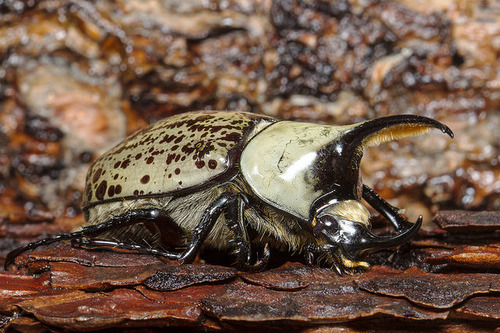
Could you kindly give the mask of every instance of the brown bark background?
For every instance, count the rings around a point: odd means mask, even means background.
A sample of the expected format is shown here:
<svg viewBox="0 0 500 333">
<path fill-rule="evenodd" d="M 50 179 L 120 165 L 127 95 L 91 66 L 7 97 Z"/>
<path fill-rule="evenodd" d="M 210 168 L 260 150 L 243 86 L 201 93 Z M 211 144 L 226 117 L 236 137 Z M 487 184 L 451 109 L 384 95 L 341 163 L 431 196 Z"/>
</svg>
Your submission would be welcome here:
<svg viewBox="0 0 500 333">
<path fill-rule="evenodd" d="M 413 113 L 433 117 L 449 125 L 455 133 L 454 141 L 438 133 L 391 143 L 366 151 L 362 161 L 363 181 L 396 206 L 404 208 L 410 221 L 423 214 L 426 228 L 414 243 L 397 251 L 382 251 L 367 258 L 376 266 L 364 274 L 339 278 L 328 270 L 283 263 L 268 272 L 247 275 L 226 267 L 197 266 L 181 271 L 157 273 L 179 268 L 148 258 L 71 249 L 65 244 L 20 258 L 17 270 L 0 275 L 0 308 L 3 326 L 22 331 L 47 329 L 90 330 L 124 325 L 138 327 L 188 326 L 218 330 L 260 326 L 311 329 L 331 328 L 365 330 L 368 321 L 378 327 L 407 329 L 408 322 L 425 329 L 440 323 L 442 331 L 495 329 L 498 318 L 498 214 L 500 206 L 500 66 L 500 5 L 495 1 L 357 1 L 353 0 L 327 1 L 159 1 L 118 0 L 112 1 L 8 0 L 0 2 L 0 257 L 19 245 L 52 233 L 68 231 L 82 223 L 81 198 L 87 168 L 94 159 L 125 136 L 148 123 L 179 112 L 202 109 L 246 110 L 289 119 L 345 124 L 391 114 Z M 153 287 L 168 276 L 184 282 L 194 276 L 207 277 L 176 290 Z M 446 209 L 464 209 L 463 213 L 440 213 L 432 224 L 436 212 Z M 444 290 L 465 290 L 462 295 L 445 297 Z M 404 290 L 411 280 L 418 298 Z M 469 289 L 463 286 L 471 282 L 477 283 Z M 145 267 L 136 268 L 139 259 Z"/>
</svg>

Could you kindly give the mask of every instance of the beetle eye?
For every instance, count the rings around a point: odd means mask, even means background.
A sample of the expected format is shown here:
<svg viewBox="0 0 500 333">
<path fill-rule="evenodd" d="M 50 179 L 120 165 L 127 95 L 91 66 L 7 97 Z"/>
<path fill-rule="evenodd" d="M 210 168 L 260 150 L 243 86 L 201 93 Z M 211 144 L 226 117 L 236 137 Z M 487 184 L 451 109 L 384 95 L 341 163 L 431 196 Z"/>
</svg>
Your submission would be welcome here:
<svg viewBox="0 0 500 333">
<path fill-rule="evenodd" d="M 339 229 L 339 225 L 337 220 L 334 216 L 330 215 L 324 215 L 317 218 L 317 222 L 315 226 L 313 231 L 316 236 L 318 236 L 325 233 L 332 234 L 336 233 Z"/>
<path fill-rule="evenodd" d="M 322 225 L 323 224 L 325 229 L 327 229 L 332 232 L 336 232 L 338 229 L 339 228 L 337 220 L 333 216 L 329 215 L 326 215 L 321 218 Z"/>
</svg>

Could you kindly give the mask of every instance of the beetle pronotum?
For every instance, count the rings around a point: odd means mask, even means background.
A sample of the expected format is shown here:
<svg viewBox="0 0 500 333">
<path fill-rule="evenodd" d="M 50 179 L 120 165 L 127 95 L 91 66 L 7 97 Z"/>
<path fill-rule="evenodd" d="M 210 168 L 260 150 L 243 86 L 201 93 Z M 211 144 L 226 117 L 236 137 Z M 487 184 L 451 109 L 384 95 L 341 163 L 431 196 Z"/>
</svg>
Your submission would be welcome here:
<svg viewBox="0 0 500 333">
<path fill-rule="evenodd" d="M 435 127 L 453 138 L 452 130 L 436 120 L 414 115 L 389 116 L 346 126 L 337 126 L 279 120 L 266 116 L 243 112 L 201 111 L 172 116 L 146 127 L 127 138 L 96 160 L 90 168 L 87 177 L 84 206 L 86 224 L 77 231 L 36 241 L 11 252 L 6 261 L 7 267 L 21 252 L 64 239 L 94 247 L 118 247 L 161 256 L 186 263 L 192 262 L 201 247 L 235 251 L 240 266 L 248 269 L 265 265 L 271 248 L 304 254 L 309 264 L 320 257 L 340 272 L 367 265 L 358 256 L 369 249 L 397 246 L 408 241 L 418 230 L 422 222 L 421 215 L 413 225 L 367 186 L 360 183 L 359 166 L 364 148 L 399 138 L 424 133 Z M 369 232 L 370 213 L 361 202 L 362 198 L 389 220 L 398 233 L 394 236 L 380 237 Z M 263 258 L 254 265 L 252 247 L 265 248 Z"/>
</svg>

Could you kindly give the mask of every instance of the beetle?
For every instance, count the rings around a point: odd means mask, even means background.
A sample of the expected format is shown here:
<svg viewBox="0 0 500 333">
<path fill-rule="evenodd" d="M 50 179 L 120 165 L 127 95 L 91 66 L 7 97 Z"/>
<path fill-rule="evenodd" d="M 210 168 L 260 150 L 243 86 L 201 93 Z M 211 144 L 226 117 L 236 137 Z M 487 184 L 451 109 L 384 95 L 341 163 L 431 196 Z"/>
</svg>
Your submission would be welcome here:
<svg viewBox="0 0 500 333">
<path fill-rule="evenodd" d="M 393 115 L 346 126 L 339 126 L 280 120 L 267 116 L 235 111 L 199 111 L 176 115 L 157 122 L 131 135 L 99 158 L 91 166 L 87 175 L 83 208 L 86 224 L 76 231 L 39 240 L 11 252 L 6 261 L 7 267 L 21 252 L 61 240 L 70 240 L 80 246 L 130 249 L 188 263 L 192 262 L 200 249 L 209 248 L 235 251 L 240 268 L 262 269 L 270 257 L 270 248 L 303 254 L 309 264 L 323 259 L 340 273 L 368 265 L 359 258 L 363 252 L 372 249 L 398 246 L 410 240 L 421 227 L 422 215 L 413 223 L 409 222 L 392 206 L 361 181 L 359 168 L 364 148 L 400 138 L 420 134 L 436 128 L 453 138 L 453 132 L 445 125 L 433 119 L 415 115 Z M 380 237 L 370 232 L 370 213 L 360 200 L 363 199 L 390 222 L 397 232 L 394 236 Z M 263 251 L 261 258 L 255 258 L 255 246 Z"/>
</svg>

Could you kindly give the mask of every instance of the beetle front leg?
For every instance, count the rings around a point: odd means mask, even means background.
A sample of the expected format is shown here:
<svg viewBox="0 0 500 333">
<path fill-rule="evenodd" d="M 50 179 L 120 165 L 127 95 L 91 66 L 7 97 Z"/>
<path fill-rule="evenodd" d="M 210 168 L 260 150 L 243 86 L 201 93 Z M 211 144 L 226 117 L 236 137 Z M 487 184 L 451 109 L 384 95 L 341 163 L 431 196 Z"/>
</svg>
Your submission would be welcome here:
<svg viewBox="0 0 500 333">
<path fill-rule="evenodd" d="M 363 189 L 362 196 L 367 202 L 387 219 L 394 227 L 398 232 L 412 228 L 414 224 L 408 221 L 399 213 L 395 207 L 391 205 L 377 194 L 374 190 L 367 186 L 363 184 Z M 421 222 L 423 216 L 420 216 L 417 221 L 417 223 Z"/>
<path fill-rule="evenodd" d="M 340 258 L 339 249 L 337 246 L 330 244 L 308 244 L 305 248 L 305 252 L 304 254 L 307 265 L 313 265 L 316 259 L 323 257 L 326 257 L 333 266 L 339 275 L 343 275 L 345 266 L 342 263 L 342 259 Z"/>
</svg>

